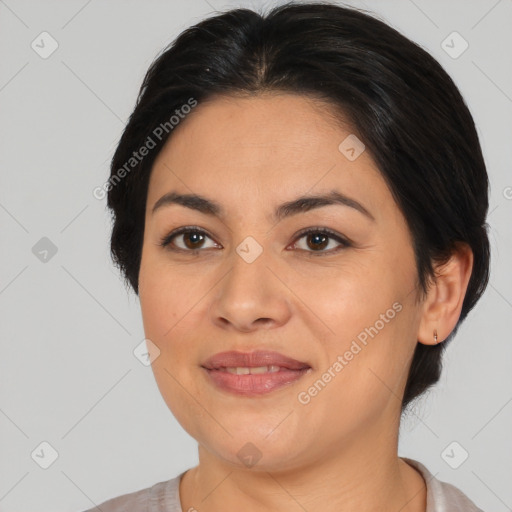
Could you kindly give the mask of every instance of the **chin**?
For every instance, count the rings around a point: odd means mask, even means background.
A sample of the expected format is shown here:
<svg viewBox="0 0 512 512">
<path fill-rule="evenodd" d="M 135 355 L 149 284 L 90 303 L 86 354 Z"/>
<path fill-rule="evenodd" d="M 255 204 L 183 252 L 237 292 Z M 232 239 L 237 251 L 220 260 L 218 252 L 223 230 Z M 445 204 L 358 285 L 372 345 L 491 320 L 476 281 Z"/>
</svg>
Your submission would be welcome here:
<svg viewBox="0 0 512 512">
<path fill-rule="evenodd" d="M 223 460 L 235 470 L 268 471 L 280 471 L 296 467 L 300 454 L 295 452 L 296 448 L 302 444 L 298 441 L 294 442 L 289 439 L 282 439 L 277 436 L 271 442 L 266 438 L 268 434 L 262 436 L 254 435 L 238 435 L 231 437 L 227 435 L 222 437 L 224 442 L 220 443 L 218 438 L 210 440 L 201 444 L 216 458 Z"/>
</svg>

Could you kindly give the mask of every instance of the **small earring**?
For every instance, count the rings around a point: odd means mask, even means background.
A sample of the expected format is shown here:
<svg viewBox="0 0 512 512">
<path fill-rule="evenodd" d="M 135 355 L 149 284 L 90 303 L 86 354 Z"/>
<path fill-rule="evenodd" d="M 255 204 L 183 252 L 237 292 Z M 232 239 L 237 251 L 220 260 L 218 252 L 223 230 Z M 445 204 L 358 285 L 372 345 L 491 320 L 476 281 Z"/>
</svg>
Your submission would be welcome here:
<svg viewBox="0 0 512 512">
<path fill-rule="evenodd" d="M 434 341 L 437 345 L 438 341 L 438 336 L 437 331 L 435 328 L 433 332 Z"/>
</svg>

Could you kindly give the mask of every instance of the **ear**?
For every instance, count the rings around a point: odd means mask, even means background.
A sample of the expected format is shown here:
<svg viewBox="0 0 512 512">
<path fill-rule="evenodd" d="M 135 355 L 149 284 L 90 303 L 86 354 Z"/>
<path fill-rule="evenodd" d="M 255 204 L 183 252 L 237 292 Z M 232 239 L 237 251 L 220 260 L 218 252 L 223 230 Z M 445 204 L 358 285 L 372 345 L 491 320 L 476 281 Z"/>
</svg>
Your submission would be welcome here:
<svg viewBox="0 0 512 512">
<path fill-rule="evenodd" d="M 445 263 L 435 267 L 435 279 L 431 280 L 431 285 L 423 304 L 423 310 L 417 336 L 419 342 L 428 345 L 439 343 L 446 339 L 453 330 L 459 318 L 473 265 L 473 254 L 470 247 L 464 243 L 458 243 L 449 260 Z M 437 341 L 434 339 L 437 332 Z"/>
</svg>

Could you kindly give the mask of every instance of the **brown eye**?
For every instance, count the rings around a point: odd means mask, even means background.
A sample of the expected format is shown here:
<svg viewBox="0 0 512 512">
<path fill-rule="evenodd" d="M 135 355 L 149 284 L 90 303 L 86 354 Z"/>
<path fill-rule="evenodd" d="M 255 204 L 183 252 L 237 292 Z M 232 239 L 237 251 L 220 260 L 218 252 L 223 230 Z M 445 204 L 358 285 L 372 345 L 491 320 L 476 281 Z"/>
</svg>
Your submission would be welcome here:
<svg viewBox="0 0 512 512">
<path fill-rule="evenodd" d="M 164 247 L 170 246 L 167 248 L 174 250 L 181 250 L 187 252 L 192 252 L 209 247 L 204 246 L 206 239 L 212 239 L 202 230 L 183 227 L 167 235 L 161 240 L 160 245 Z M 214 242 L 213 247 L 217 246 Z"/>
<path fill-rule="evenodd" d="M 298 248 L 313 255 L 325 255 L 334 253 L 351 245 L 349 241 L 336 233 L 324 228 L 311 228 L 300 233 L 299 234 L 294 245 Z M 302 246 L 298 242 L 304 238 L 305 242 Z"/>
<path fill-rule="evenodd" d="M 195 249 L 200 248 L 205 239 L 204 235 L 198 232 L 190 231 L 183 234 L 183 239 L 185 246 L 189 249 Z"/>
<path fill-rule="evenodd" d="M 329 241 L 329 237 L 322 233 L 316 233 L 312 234 L 308 234 L 306 238 L 308 247 L 314 250 L 323 249 L 327 246 Z"/>
</svg>

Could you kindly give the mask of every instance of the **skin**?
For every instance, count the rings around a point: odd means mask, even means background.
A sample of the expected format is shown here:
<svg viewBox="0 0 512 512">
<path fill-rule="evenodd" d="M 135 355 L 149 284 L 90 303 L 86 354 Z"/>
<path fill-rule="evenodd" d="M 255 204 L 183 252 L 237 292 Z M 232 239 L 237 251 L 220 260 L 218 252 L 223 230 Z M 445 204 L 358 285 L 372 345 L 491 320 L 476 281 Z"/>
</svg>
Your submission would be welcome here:
<svg viewBox="0 0 512 512">
<path fill-rule="evenodd" d="M 463 245 L 439 271 L 426 296 L 420 295 L 411 237 L 405 220 L 368 151 L 351 162 L 337 148 L 353 130 L 333 120 L 319 102 L 299 95 L 266 93 L 248 98 L 219 97 L 199 105 L 175 130 L 155 161 L 149 185 L 139 285 L 139 295 L 146 337 L 152 341 L 154 375 L 165 402 L 185 430 L 198 441 L 199 464 L 186 473 L 180 483 L 181 509 L 263 511 L 288 510 L 425 512 L 426 504 L 425 482 L 419 473 L 397 456 L 401 399 L 416 343 L 434 344 L 433 331 L 437 329 L 439 342 L 445 339 L 457 324 L 472 265 L 472 252 Z M 313 369 L 298 381 L 262 397 L 239 397 L 219 390 L 210 383 L 200 366 L 212 354 L 227 350 L 251 351 L 257 349 L 274 350 L 309 364 Z M 298 393 L 308 390 L 366 328 L 372 325 L 397 302 L 402 308 L 307 405 L 299 402 Z M 270 216 L 277 205 L 305 194 L 329 192 L 334 189 L 358 201 L 372 214 L 374 221 L 350 206 L 331 205 L 296 214 L 276 223 Z M 220 218 L 174 204 L 151 211 L 158 198 L 171 191 L 199 194 L 219 202 L 226 213 Z M 175 252 L 159 245 L 161 239 L 175 229 L 189 224 L 207 232 L 198 253 Z M 353 242 L 347 248 L 331 237 L 328 246 L 316 250 L 311 236 L 296 237 L 300 229 L 326 227 Z M 264 251 L 250 264 L 235 249 L 248 235 L 254 238 Z M 236 455 L 246 443 L 253 443 L 262 457 L 249 468 Z M 185 235 L 173 239 L 177 248 L 195 247 Z"/>
</svg>

